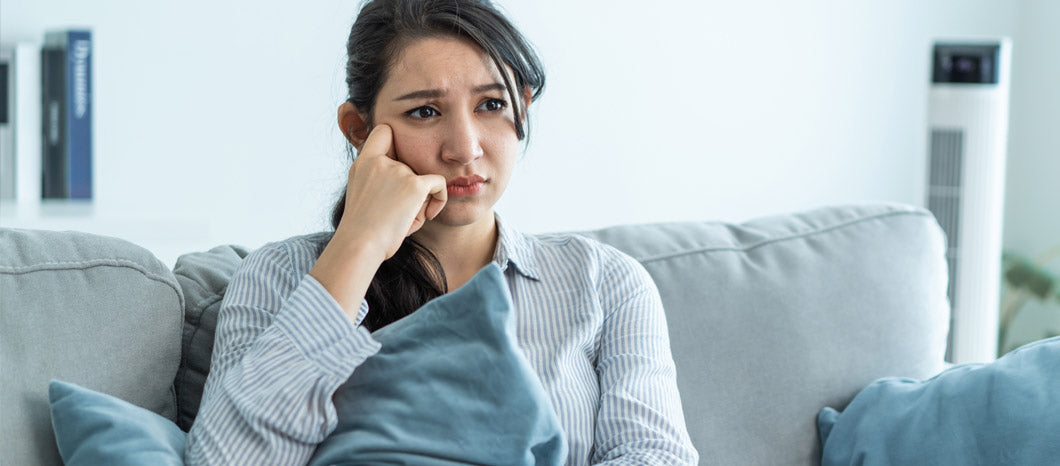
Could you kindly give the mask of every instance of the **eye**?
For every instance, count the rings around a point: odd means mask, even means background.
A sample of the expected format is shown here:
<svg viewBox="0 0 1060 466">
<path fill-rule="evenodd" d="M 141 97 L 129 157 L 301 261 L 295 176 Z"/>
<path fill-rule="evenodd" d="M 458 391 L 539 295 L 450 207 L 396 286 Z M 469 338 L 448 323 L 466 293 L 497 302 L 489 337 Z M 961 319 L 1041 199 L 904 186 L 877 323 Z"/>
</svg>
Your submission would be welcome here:
<svg viewBox="0 0 1060 466">
<path fill-rule="evenodd" d="M 491 98 L 480 104 L 479 109 L 489 112 L 493 112 L 500 111 L 507 107 L 507 103 L 505 100 L 493 98 Z"/>
<path fill-rule="evenodd" d="M 428 106 L 421 106 L 408 111 L 404 114 L 414 119 L 427 119 L 431 117 L 440 115 L 438 111 Z"/>
</svg>

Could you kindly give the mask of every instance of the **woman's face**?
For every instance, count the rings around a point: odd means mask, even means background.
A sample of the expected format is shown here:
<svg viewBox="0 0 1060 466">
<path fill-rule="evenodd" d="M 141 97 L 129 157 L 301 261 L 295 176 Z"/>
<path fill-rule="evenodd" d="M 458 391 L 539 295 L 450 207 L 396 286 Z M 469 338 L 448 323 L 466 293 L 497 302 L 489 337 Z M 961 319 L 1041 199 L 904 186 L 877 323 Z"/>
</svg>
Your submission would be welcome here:
<svg viewBox="0 0 1060 466">
<path fill-rule="evenodd" d="M 501 75 L 487 54 L 471 41 L 455 38 L 440 37 L 414 40 L 402 51 L 388 71 L 387 79 L 377 95 L 373 116 L 375 124 L 387 124 L 393 129 L 394 149 L 397 158 L 419 175 L 435 174 L 446 177 L 449 201 L 433 222 L 453 226 L 472 224 L 479 221 L 492 221 L 493 207 L 504 191 L 510 178 L 518 145 L 513 109 Z"/>
</svg>

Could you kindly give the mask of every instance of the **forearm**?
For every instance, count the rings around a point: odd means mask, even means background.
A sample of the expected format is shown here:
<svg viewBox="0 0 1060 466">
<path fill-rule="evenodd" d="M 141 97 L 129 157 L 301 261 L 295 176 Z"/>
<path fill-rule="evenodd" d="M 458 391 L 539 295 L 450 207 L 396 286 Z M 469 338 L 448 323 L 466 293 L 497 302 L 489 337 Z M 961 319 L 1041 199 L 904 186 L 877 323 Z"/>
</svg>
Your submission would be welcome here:
<svg viewBox="0 0 1060 466">
<path fill-rule="evenodd" d="M 315 279 L 323 286 L 351 320 L 356 322 L 359 309 L 374 275 L 385 258 L 385 253 L 379 251 L 366 242 L 355 237 L 340 227 L 331 239 L 309 273 Z"/>
</svg>

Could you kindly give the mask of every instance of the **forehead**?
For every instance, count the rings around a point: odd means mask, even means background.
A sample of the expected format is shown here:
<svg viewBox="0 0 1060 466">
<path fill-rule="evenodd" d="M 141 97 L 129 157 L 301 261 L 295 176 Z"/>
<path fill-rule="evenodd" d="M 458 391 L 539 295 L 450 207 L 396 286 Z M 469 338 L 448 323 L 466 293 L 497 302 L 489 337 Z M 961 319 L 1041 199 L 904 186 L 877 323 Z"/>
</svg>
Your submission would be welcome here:
<svg viewBox="0 0 1060 466">
<path fill-rule="evenodd" d="M 406 45 L 404 49 L 397 55 L 387 74 L 387 79 L 380 92 L 384 93 L 426 89 L 459 90 L 496 82 L 504 82 L 488 54 L 473 42 L 467 39 L 452 37 L 429 37 L 414 40 Z"/>
</svg>

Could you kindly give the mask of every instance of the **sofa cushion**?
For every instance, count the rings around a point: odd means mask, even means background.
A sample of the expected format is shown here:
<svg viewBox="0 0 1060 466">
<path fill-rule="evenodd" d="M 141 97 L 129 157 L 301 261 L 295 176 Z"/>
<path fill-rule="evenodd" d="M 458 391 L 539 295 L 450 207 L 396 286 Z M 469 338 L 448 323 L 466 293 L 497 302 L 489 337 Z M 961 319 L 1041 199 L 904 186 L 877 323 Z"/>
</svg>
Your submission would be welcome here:
<svg viewBox="0 0 1060 466">
<path fill-rule="evenodd" d="M 953 367 L 930 379 L 924 381 L 902 378 L 884 378 L 863 389 L 841 413 L 827 407 L 820 412 L 818 423 L 821 430 L 824 465 L 982 464 L 987 465 L 1046 465 L 1060 462 L 1060 350 L 1060 337 L 1028 344 L 989 364 L 966 364 Z"/>
<path fill-rule="evenodd" d="M 188 431 L 199 408 L 205 382 L 209 370 L 219 307 L 230 279 L 248 253 L 243 247 L 226 245 L 213 248 L 208 251 L 185 254 L 177 259 L 173 272 L 183 291 L 185 299 L 185 320 L 182 340 L 183 356 L 174 382 L 179 410 L 177 422 L 183 430 Z"/>
<path fill-rule="evenodd" d="M 817 413 L 823 406 L 844 406 L 860 389 L 878 378 L 888 376 L 926 378 L 941 371 L 949 322 L 944 238 L 932 214 L 922 209 L 894 204 L 858 204 L 762 218 L 743 223 L 693 222 L 613 227 L 586 233 L 639 259 L 657 283 L 665 307 L 685 417 L 690 435 L 705 464 L 818 464 L 820 455 L 816 424 Z"/>
<path fill-rule="evenodd" d="M 379 352 L 365 360 L 333 396 L 338 417 L 338 427 L 317 449 L 309 465 L 366 464 L 464 465 L 468 464 L 511 465 L 561 465 L 567 458 L 567 446 L 560 423 L 534 370 L 515 342 L 511 297 L 502 272 L 496 264 L 489 264 L 458 290 L 430 301 L 414 313 L 372 333 L 381 346 Z"/>
<path fill-rule="evenodd" d="M 742 223 L 684 222 L 619 226 L 581 233 L 625 251 L 643 264 L 658 285 L 667 314 L 671 343 L 688 431 L 704 464 L 818 464 L 821 457 L 816 422 L 817 411 L 826 406 L 843 407 L 871 381 L 888 376 L 927 378 L 941 371 L 949 322 L 944 236 L 933 216 L 923 208 L 883 203 L 863 203 L 767 217 Z M 209 353 L 188 354 L 190 364 L 209 367 Z M 208 317 L 208 308 L 199 322 L 211 335 L 216 316 Z M 224 257 L 237 266 L 240 259 L 228 254 Z"/>
<path fill-rule="evenodd" d="M 150 466 L 183 465 L 184 449 L 186 434 L 172 421 L 152 412 L 115 397 L 84 388 L 75 384 L 53 380 L 49 387 L 52 421 L 57 442 L 65 466 Z"/>
<path fill-rule="evenodd" d="M 176 411 L 172 382 L 179 364 L 183 300 L 178 284 L 168 268 L 145 249 L 122 240 L 83 233 L 6 229 L 0 229 L 0 366 L 4 372 L 0 382 L 0 446 L 4 463 L 23 465 L 59 464 L 59 456 L 49 420 L 48 387 L 50 379 L 62 379 L 117 396 L 174 420 Z"/>
</svg>

